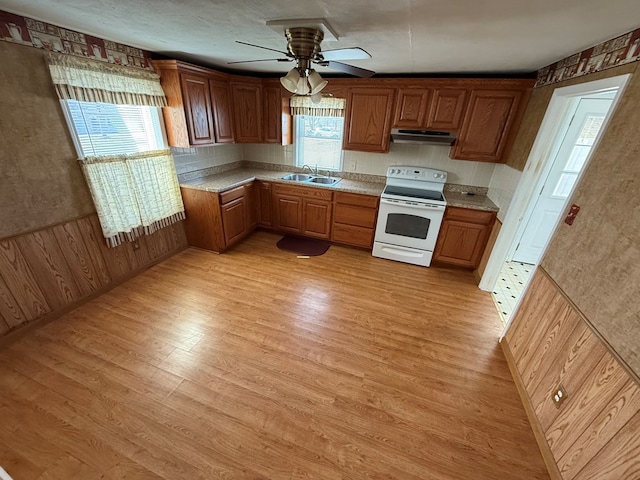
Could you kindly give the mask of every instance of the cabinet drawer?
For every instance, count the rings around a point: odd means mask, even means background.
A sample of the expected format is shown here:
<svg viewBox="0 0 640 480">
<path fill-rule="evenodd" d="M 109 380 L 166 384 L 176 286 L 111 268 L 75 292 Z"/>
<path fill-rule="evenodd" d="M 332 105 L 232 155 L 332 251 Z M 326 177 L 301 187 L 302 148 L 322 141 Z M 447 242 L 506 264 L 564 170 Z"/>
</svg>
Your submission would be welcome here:
<svg viewBox="0 0 640 480">
<path fill-rule="evenodd" d="M 241 197 L 244 195 L 244 185 L 236 187 L 221 193 L 220 194 L 220 203 L 225 204 Z"/>
<path fill-rule="evenodd" d="M 367 228 L 356 226 L 340 224 L 334 223 L 332 231 L 332 240 L 335 242 L 368 248 L 372 248 L 374 231 L 372 228 Z"/>
<path fill-rule="evenodd" d="M 321 199 L 331 201 L 333 192 L 322 188 L 307 187 L 295 185 L 290 185 L 274 184 L 273 189 L 274 193 L 279 194 L 296 196 L 301 197 Z"/>
<path fill-rule="evenodd" d="M 379 199 L 379 197 L 370 195 L 349 193 L 343 192 L 335 192 L 335 199 L 336 203 L 340 203 L 352 205 L 357 205 L 365 207 L 377 208 Z"/>
<path fill-rule="evenodd" d="M 372 208 L 336 203 L 334 213 L 334 222 L 342 224 L 358 226 L 368 228 L 373 228 L 375 225 L 377 214 L 377 210 Z"/>
<path fill-rule="evenodd" d="M 469 208 L 453 207 L 447 207 L 445 218 L 448 220 L 454 220 L 485 225 L 491 225 L 497 213 L 490 211 L 478 210 Z"/>
</svg>

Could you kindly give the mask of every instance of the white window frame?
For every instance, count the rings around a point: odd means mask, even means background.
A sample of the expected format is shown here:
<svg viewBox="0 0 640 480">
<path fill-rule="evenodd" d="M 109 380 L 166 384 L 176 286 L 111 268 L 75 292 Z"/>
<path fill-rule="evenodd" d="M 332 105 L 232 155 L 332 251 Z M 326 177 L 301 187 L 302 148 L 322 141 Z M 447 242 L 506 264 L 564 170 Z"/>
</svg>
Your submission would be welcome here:
<svg viewBox="0 0 640 480">
<path fill-rule="evenodd" d="M 70 100 L 62 100 L 61 98 L 60 102 L 64 116 L 71 134 L 72 140 L 79 159 L 83 159 L 89 156 L 93 156 L 93 152 L 84 152 L 79 136 L 77 128 L 73 120 L 69 105 Z M 158 147 L 158 149 L 163 149 L 168 148 L 168 143 L 164 121 L 160 107 L 144 106 L 140 106 L 140 108 L 148 108 L 156 113 L 159 129 L 157 139 L 162 142 Z M 99 102 L 85 102 L 88 103 L 101 103 Z"/>
<path fill-rule="evenodd" d="M 310 164 L 304 161 L 304 151 L 303 142 L 299 140 L 304 137 L 299 136 L 299 122 L 301 122 L 303 117 L 315 117 L 313 115 L 294 115 L 294 122 L 293 122 L 295 150 L 295 163 L 297 167 L 301 167 L 306 164 L 312 167 L 316 166 L 315 164 Z M 339 158 L 337 160 L 337 165 L 335 168 L 331 168 L 323 166 L 318 166 L 321 171 L 342 172 L 344 151 L 342 148 L 342 143 L 344 135 L 344 117 L 326 117 L 327 118 L 341 118 L 343 123 L 339 138 L 340 146 Z M 320 116 L 315 116 L 316 117 L 325 118 Z"/>
</svg>

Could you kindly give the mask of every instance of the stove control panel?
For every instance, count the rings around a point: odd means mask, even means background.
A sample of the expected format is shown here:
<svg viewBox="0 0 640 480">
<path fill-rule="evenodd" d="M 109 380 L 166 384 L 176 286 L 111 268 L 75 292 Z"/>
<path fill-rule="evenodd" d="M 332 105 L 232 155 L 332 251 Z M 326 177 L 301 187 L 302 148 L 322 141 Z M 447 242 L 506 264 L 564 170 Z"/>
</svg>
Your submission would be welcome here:
<svg viewBox="0 0 640 480">
<path fill-rule="evenodd" d="M 390 166 L 387 170 L 387 178 L 391 178 L 411 180 L 439 183 L 446 183 L 447 176 L 447 172 L 423 167 L 401 166 Z"/>
</svg>

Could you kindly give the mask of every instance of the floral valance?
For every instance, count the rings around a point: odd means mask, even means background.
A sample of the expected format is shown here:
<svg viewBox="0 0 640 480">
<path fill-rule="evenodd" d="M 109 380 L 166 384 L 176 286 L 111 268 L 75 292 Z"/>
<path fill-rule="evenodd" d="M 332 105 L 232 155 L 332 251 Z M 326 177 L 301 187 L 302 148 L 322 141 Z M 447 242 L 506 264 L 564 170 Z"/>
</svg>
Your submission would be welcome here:
<svg viewBox="0 0 640 480">
<path fill-rule="evenodd" d="M 119 104 L 151 106 L 159 107 L 166 106 L 166 99 L 160 84 L 158 75 L 152 72 L 134 68 L 119 66 L 84 58 L 53 53 L 48 53 L 47 59 L 52 79 L 57 92 L 60 99 Z"/>
<path fill-rule="evenodd" d="M 290 100 L 291 115 L 329 116 L 334 117 L 344 117 L 345 115 L 344 111 L 346 103 L 346 100 L 342 98 L 328 97 L 324 97 L 317 103 L 313 103 L 311 96 L 293 96 Z"/>
</svg>

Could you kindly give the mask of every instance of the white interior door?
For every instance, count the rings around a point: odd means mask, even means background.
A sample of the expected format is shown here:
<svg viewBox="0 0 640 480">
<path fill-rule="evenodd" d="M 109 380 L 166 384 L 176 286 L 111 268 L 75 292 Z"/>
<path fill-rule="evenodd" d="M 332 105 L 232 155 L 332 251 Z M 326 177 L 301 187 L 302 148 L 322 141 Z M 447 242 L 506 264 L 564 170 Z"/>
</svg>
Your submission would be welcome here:
<svg viewBox="0 0 640 480">
<path fill-rule="evenodd" d="M 564 209 L 567 198 L 571 193 L 613 100 L 609 98 L 584 98 L 579 101 L 573 118 L 562 141 L 549 172 L 524 229 L 513 257 L 515 261 L 532 264 L 538 263 L 549 238 L 553 232 L 559 216 Z"/>
</svg>

